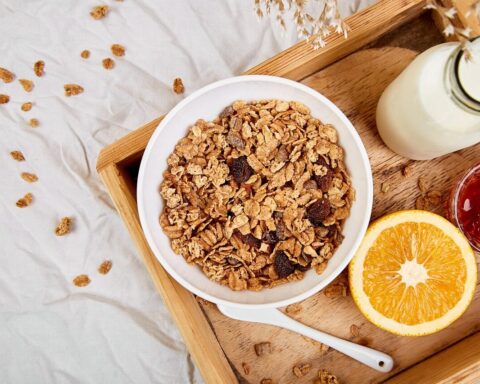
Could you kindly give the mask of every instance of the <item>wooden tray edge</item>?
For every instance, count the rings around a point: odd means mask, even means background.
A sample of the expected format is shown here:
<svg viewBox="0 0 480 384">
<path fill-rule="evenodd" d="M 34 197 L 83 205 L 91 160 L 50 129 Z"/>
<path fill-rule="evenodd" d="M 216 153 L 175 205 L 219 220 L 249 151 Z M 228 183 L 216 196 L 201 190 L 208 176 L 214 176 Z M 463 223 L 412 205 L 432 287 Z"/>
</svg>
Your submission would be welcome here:
<svg viewBox="0 0 480 384">
<path fill-rule="evenodd" d="M 480 379 L 480 357 L 478 344 L 480 346 L 480 331 L 463 339 L 451 346 L 441 351 L 388 379 L 382 384 L 394 384 L 417 383 L 427 384 L 454 383 L 468 383 L 464 380 L 468 379 L 470 383 L 474 383 L 473 379 Z"/>
</svg>

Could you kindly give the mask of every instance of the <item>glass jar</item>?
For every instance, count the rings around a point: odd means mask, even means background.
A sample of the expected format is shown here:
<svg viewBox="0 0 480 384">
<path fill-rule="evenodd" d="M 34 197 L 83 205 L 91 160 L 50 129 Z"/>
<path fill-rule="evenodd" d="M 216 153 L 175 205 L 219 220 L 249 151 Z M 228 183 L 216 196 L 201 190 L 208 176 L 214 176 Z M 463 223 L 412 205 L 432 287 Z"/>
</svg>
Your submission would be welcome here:
<svg viewBox="0 0 480 384">
<path fill-rule="evenodd" d="M 465 52 L 459 43 L 446 43 L 435 46 L 417 56 L 410 64 L 386 89 L 379 100 L 376 117 L 379 134 L 387 146 L 400 155 L 414 160 L 427 160 L 473 145 L 480 142 L 480 37 L 469 42 L 469 51 L 473 58 L 467 61 Z"/>
<path fill-rule="evenodd" d="M 480 252 L 480 163 L 470 169 L 463 175 L 459 179 L 454 186 L 451 192 L 447 207 L 447 216 L 465 235 L 474 249 Z"/>
</svg>

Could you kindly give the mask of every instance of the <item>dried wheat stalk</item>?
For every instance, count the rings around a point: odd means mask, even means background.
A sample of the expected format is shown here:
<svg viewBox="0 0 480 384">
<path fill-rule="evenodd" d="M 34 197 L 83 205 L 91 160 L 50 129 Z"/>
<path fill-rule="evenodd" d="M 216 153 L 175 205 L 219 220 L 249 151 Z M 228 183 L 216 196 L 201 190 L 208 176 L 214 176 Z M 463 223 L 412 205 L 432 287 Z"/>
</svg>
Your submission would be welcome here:
<svg viewBox="0 0 480 384">
<path fill-rule="evenodd" d="M 307 11 L 307 0 L 255 0 L 255 10 L 258 17 L 261 18 L 265 15 L 274 15 L 281 28 L 286 29 L 286 25 L 285 18 L 291 16 L 296 27 L 297 32 L 300 38 L 305 38 L 316 49 L 324 47 L 326 43 L 325 39 L 332 33 L 342 34 L 347 38 L 349 28 L 340 15 L 338 5 L 338 0 L 312 0 L 309 8 L 313 10 L 319 10 L 319 14 L 314 16 L 311 12 Z M 442 32 L 447 37 L 454 35 L 461 42 L 468 54 L 468 43 L 472 30 L 469 28 L 464 28 L 456 27 L 452 22 L 457 12 L 456 7 L 445 7 L 440 4 L 438 0 L 428 0 L 425 8 L 437 10 L 446 27 Z M 465 16 L 469 16 L 472 12 L 477 16 L 480 22 L 480 0 L 476 0 L 471 7 Z"/>
</svg>

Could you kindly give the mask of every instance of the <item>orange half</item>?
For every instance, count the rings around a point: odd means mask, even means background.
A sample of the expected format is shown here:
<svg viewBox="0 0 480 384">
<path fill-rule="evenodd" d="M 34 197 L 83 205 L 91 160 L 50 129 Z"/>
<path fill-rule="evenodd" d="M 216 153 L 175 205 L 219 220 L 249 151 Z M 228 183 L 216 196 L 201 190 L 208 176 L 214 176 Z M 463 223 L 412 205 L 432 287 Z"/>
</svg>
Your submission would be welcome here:
<svg viewBox="0 0 480 384">
<path fill-rule="evenodd" d="M 424 335 L 436 332 L 446 327 L 462 315 L 472 300 L 475 291 L 477 278 L 477 267 L 474 253 L 467 240 L 457 228 L 441 216 L 425 211 L 412 210 L 397 212 L 383 217 L 370 226 L 362 243 L 350 265 L 350 287 L 353 298 L 362 313 L 373 323 L 381 328 L 396 334 L 414 336 Z"/>
</svg>

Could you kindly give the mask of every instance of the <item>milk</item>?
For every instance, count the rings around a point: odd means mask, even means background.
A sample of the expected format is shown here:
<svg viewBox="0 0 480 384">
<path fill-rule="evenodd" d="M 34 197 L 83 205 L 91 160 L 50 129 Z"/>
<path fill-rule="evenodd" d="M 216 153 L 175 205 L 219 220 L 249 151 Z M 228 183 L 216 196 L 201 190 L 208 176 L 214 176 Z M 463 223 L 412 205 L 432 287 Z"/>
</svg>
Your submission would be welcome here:
<svg viewBox="0 0 480 384">
<path fill-rule="evenodd" d="M 465 56 L 458 43 L 445 43 L 431 48 L 418 56 L 386 89 L 379 100 L 376 117 L 378 130 L 385 144 L 398 154 L 411 159 L 424 160 L 433 158 L 473 145 L 480 142 L 480 38 L 471 43 L 472 61 L 466 61 Z"/>
</svg>

